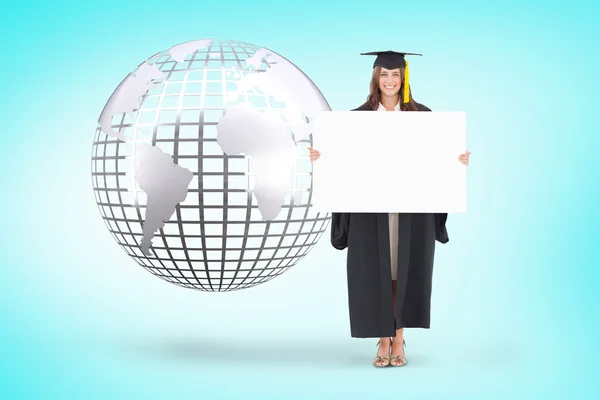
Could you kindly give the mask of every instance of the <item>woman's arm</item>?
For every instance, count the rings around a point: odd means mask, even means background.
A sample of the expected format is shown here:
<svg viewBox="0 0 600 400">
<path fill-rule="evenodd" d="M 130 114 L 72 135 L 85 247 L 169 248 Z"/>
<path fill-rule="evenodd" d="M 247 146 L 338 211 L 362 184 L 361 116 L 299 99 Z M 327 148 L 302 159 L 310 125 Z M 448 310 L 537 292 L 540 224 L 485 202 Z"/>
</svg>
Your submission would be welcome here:
<svg viewBox="0 0 600 400">
<path fill-rule="evenodd" d="M 349 229 L 350 223 L 350 213 L 332 213 L 331 232 L 331 243 L 333 247 L 339 250 L 342 250 L 346 248 L 348 244 Z"/>
</svg>

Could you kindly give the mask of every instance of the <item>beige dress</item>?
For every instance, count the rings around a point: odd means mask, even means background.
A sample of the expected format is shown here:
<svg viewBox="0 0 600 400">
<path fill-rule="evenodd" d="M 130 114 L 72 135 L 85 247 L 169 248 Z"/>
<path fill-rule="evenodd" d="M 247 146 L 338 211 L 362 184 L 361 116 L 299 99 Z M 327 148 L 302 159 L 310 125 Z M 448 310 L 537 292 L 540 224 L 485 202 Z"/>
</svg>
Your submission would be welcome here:
<svg viewBox="0 0 600 400">
<path fill-rule="evenodd" d="M 397 280 L 398 249 L 398 227 L 399 213 L 389 213 L 389 226 L 390 248 L 390 254 L 391 266 L 392 280 Z"/>
</svg>

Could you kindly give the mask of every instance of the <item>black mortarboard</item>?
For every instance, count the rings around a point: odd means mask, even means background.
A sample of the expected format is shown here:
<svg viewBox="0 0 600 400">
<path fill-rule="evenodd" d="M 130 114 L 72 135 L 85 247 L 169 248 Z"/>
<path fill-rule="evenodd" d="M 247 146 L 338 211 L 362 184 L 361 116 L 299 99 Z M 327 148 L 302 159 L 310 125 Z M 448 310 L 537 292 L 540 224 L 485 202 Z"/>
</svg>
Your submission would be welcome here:
<svg viewBox="0 0 600 400">
<path fill-rule="evenodd" d="M 409 82 L 408 63 L 405 59 L 405 55 L 417 55 L 422 56 L 422 54 L 415 53 L 397 52 L 389 50 L 388 51 L 384 51 L 361 53 L 361 55 L 377 55 L 373 65 L 373 68 L 380 66 L 387 69 L 403 68 L 405 69 L 404 84 L 404 103 L 408 103 L 409 99 Z"/>
<path fill-rule="evenodd" d="M 397 52 L 389 50 L 387 51 L 381 51 L 375 52 L 361 53 L 361 55 L 375 55 L 377 56 L 374 62 L 373 67 L 380 66 L 389 69 L 401 68 L 405 68 L 406 64 L 405 55 L 417 55 L 421 56 L 423 54 L 411 53 Z"/>
</svg>

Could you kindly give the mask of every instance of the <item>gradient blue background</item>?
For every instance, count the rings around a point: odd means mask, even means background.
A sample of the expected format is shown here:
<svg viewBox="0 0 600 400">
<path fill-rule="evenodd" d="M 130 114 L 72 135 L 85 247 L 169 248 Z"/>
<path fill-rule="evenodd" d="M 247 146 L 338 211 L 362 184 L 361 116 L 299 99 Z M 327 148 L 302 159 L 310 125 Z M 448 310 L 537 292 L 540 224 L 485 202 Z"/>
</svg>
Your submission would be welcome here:
<svg viewBox="0 0 600 400">
<path fill-rule="evenodd" d="M 134 398 L 270 399 L 393 398 L 428 399 L 590 399 L 598 397 L 600 269 L 598 258 L 599 197 L 598 134 L 599 8 L 590 1 L 488 1 L 366 2 L 194 1 L 11 2 L 0 9 L 3 93 L 1 100 L 2 239 L 0 293 L 0 397 L 81 399 Z M 468 213 L 449 216 L 450 243 L 437 246 L 431 329 L 406 331 L 408 366 L 381 370 L 370 366 L 376 340 L 350 339 L 346 300 L 345 253 L 332 249 L 326 236 L 300 264 L 268 284 L 233 293 L 196 292 L 168 284 L 137 266 L 114 242 L 101 219 L 92 192 L 89 160 L 96 121 L 108 97 L 128 72 L 153 53 L 185 41 L 210 37 L 245 41 L 273 49 L 295 63 L 317 84 L 334 110 L 345 110 L 361 105 L 367 95 L 372 58 L 359 56 L 359 52 L 392 49 L 424 53 L 410 60 L 414 98 L 433 109 L 467 111 L 469 149 L 472 153 L 468 174 Z"/>
</svg>

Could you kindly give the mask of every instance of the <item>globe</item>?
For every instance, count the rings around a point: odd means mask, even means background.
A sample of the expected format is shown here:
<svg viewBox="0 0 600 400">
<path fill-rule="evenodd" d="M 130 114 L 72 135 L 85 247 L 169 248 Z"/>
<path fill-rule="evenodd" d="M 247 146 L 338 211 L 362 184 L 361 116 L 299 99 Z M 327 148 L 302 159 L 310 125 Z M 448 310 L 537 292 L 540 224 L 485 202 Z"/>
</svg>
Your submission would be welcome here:
<svg viewBox="0 0 600 400">
<path fill-rule="evenodd" d="M 124 78 L 109 98 L 100 115 L 92 147 L 91 165 L 93 190 L 102 219 L 118 245 L 139 265 L 157 277 L 182 287 L 206 291 L 229 291 L 249 288 L 277 277 L 303 259 L 319 240 L 329 223 L 330 214 L 311 210 L 312 169 L 307 148 L 312 144 L 311 121 L 316 112 L 331 110 L 329 105 L 317 87 L 299 68 L 274 51 L 245 42 L 229 40 L 203 39 L 179 44 L 148 58 Z"/>
</svg>

